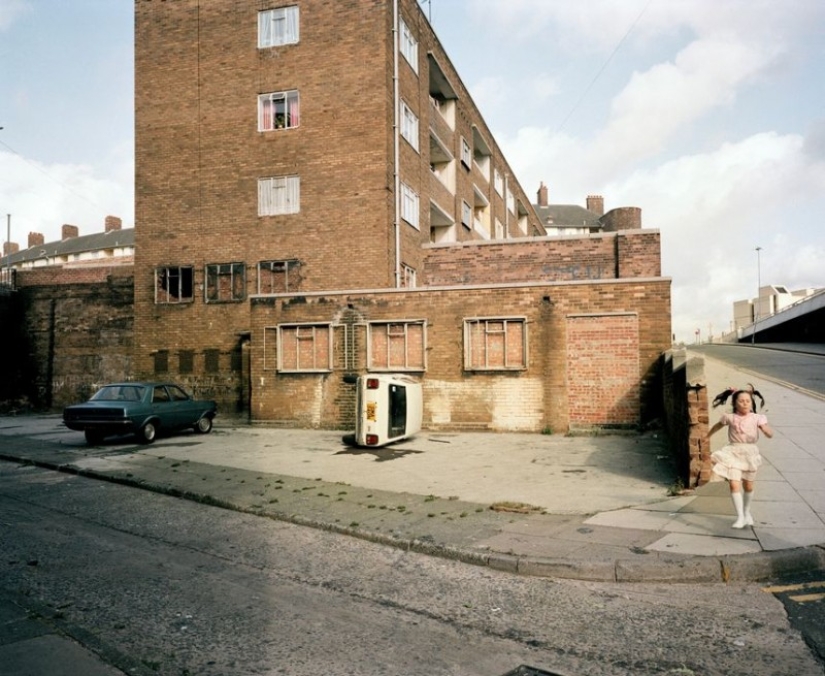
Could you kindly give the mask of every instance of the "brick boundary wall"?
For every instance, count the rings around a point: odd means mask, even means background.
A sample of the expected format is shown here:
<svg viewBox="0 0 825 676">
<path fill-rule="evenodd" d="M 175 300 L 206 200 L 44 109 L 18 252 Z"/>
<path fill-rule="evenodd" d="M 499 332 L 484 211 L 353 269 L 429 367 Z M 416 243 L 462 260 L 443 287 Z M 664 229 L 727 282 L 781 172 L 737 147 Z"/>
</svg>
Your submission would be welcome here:
<svg viewBox="0 0 825 676">
<path fill-rule="evenodd" d="M 709 407 L 706 380 L 704 372 L 704 359 L 700 356 L 693 356 L 688 360 L 685 349 L 672 349 L 663 354 L 663 405 L 665 416 L 665 425 L 676 461 L 679 476 L 686 488 L 696 488 L 710 481 L 711 471 L 709 432 Z"/>
<path fill-rule="evenodd" d="M 488 283 L 490 279 L 490 271 L 494 269 L 497 282 L 548 281 L 590 281 L 615 279 L 660 277 L 661 273 L 660 258 L 660 233 L 656 230 L 639 230 L 602 234 L 585 237 L 556 237 L 465 242 L 447 245 L 430 244 L 426 246 L 427 254 L 423 277 L 423 286 L 444 286 Z"/>
</svg>

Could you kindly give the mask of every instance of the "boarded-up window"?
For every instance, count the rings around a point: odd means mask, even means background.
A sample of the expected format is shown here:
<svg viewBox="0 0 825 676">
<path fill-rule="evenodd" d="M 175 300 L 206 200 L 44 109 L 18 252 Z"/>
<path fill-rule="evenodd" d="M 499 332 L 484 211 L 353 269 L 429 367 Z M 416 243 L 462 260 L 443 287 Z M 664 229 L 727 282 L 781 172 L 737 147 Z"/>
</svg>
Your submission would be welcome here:
<svg viewBox="0 0 825 676">
<path fill-rule="evenodd" d="M 168 373 L 168 356 L 169 354 L 167 350 L 160 350 L 154 353 L 154 374 L 163 374 Z"/>
<path fill-rule="evenodd" d="M 206 349 L 204 352 L 204 360 L 205 358 L 204 367 L 206 373 L 218 373 L 220 370 L 220 351 L 217 349 Z"/>
<path fill-rule="evenodd" d="M 288 372 L 326 372 L 332 370 L 332 327 L 328 324 L 302 324 L 298 325 L 278 325 L 278 337 L 277 348 L 278 352 L 277 365 L 279 371 Z"/>
<path fill-rule="evenodd" d="M 587 428 L 595 426 L 636 426 L 640 421 L 641 381 L 639 351 L 639 317 L 632 313 L 572 315 L 567 317 L 567 382 L 570 428 Z"/>
<path fill-rule="evenodd" d="M 238 302 L 243 300 L 245 296 L 245 267 L 243 263 L 227 263 L 223 264 L 211 264 L 206 266 L 206 280 L 205 299 L 207 303 L 226 302 Z"/>
<path fill-rule="evenodd" d="M 179 352 L 179 366 L 178 370 L 180 374 L 189 374 L 193 373 L 194 367 L 194 352 L 190 350 L 184 350 Z"/>
<path fill-rule="evenodd" d="M 464 345 L 465 349 L 464 360 L 466 370 L 521 370 L 527 368 L 527 339 L 526 320 L 522 318 L 474 318 L 465 320 L 464 327 Z"/>
<path fill-rule="evenodd" d="M 258 294 L 287 293 L 298 290 L 300 286 L 300 262 L 296 260 L 281 260 L 277 261 L 261 261 L 258 265 Z"/>
<path fill-rule="evenodd" d="M 375 371 L 424 371 L 426 367 L 425 359 L 426 351 L 426 323 L 422 320 L 414 321 L 382 322 L 369 323 L 368 351 L 368 369 Z"/>
</svg>

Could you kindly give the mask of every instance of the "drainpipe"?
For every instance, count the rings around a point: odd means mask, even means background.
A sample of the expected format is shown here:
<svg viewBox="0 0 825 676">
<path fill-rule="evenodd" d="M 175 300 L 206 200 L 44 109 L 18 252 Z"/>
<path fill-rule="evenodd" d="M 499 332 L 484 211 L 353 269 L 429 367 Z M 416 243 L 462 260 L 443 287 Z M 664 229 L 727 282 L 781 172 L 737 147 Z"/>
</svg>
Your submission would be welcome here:
<svg viewBox="0 0 825 676">
<path fill-rule="evenodd" d="M 399 38 L 398 33 L 399 19 L 398 0 L 394 0 L 393 7 L 393 98 L 394 103 L 393 126 L 394 150 L 394 214 L 395 276 L 395 287 L 400 289 L 401 283 L 400 274 L 401 270 L 400 257 L 401 253 L 400 232 L 400 149 L 399 130 L 400 104 L 399 75 Z"/>
</svg>

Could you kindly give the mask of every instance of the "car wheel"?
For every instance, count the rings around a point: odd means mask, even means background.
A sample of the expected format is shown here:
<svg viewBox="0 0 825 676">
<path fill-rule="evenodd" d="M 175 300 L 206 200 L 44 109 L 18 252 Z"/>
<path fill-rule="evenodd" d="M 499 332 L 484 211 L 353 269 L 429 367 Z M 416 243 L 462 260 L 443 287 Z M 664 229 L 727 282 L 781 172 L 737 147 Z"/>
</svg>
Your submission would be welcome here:
<svg viewBox="0 0 825 676">
<path fill-rule="evenodd" d="M 150 422 L 145 423 L 138 433 L 138 438 L 140 442 L 145 443 L 151 443 L 156 439 L 157 429 L 154 423 L 150 421 Z"/>
<path fill-rule="evenodd" d="M 97 431 L 89 430 L 85 430 L 85 436 L 86 442 L 90 445 L 98 445 L 102 443 L 104 436 L 101 432 Z"/>
<path fill-rule="evenodd" d="M 212 419 L 208 416 L 202 416 L 197 422 L 195 426 L 195 431 L 201 434 L 207 434 L 212 431 L 213 423 Z"/>
</svg>

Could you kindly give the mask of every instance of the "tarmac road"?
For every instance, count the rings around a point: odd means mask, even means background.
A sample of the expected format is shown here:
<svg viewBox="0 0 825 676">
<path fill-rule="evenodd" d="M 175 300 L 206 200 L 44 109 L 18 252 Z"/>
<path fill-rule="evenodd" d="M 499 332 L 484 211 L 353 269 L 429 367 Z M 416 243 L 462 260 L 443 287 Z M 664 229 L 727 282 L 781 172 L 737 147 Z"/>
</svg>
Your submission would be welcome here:
<svg viewBox="0 0 825 676">
<path fill-rule="evenodd" d="M 696 346 L 690 346 L 690 350 L 727 363 L 736 368 L 760 374 L 765 377 L 805 392 L 825 397 L 825 345 L 809 344 L 760 344 L 755 345 L 741 344 L 707 344 Z"/>
</svg>

